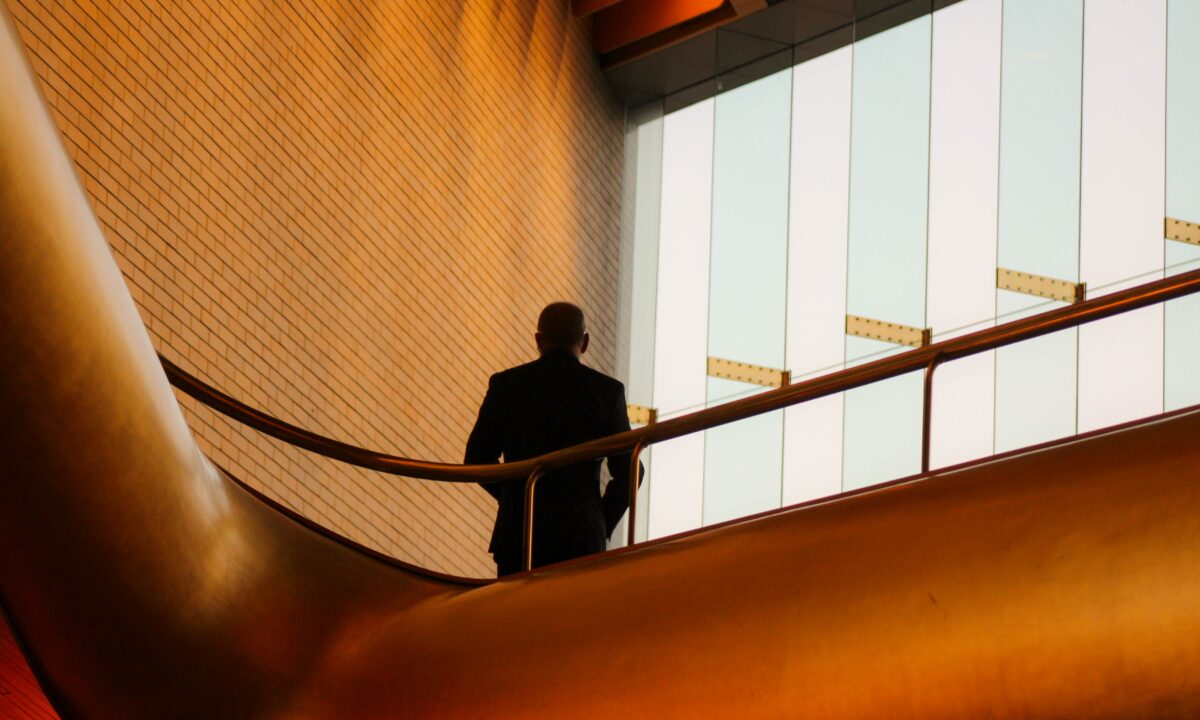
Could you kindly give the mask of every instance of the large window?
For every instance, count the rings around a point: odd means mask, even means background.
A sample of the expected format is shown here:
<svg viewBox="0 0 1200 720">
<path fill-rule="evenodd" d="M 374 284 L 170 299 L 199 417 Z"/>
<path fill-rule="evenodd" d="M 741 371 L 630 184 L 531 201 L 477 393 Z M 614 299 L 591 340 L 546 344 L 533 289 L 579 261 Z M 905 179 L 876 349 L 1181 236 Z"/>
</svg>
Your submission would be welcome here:
<svg viewBox="0 0 1200 720">
<path fill-rule="evenodd" d="M 665 418 L 752 394 L 782 380 L 796 382 L 1200 265 L 1200 246 L 1166 238 L 1165 219 L 1200 222 L 1200 42 L 1200 4 L 1192 0 L 964 0 L 900 25 L 806 59 L 792 67 L 667 114 L 644 107 L 630 113 L 627 202 L 622 276 L 628 312 L 624 365 L 640 399 Z M 937 371 L 932 422 L 932 466 L 941 467 L 1200 402 L 1200 299 L 1185 299 L 949 364 Z M 653 447 L 643 536 L 655 537 L 909 475 L 920 469 L 921 377 L 913 374 Z"/>
</svg>

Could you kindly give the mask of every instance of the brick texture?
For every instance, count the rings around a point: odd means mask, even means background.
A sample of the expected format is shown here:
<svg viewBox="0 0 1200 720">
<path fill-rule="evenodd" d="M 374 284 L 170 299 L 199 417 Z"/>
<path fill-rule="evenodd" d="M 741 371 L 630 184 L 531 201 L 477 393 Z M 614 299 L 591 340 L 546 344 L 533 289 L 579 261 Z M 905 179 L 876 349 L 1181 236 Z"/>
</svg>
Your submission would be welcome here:
<svg viewBox="0 0 1200 720">
<path fill-rule="evenodd" d="M 562 298 L 579 301 L 592 317 L 591 365 L 611 373 L 615 350 L 622 109 L 605 84 L 590 51 L 587 27 L 570 17 L 568 0 L 285 1 L 281 0 L 7 0 L 53 114 L 157 348 L 177 363 L 236 397 L 303 427 L 359 445 L 422 459 L 458 462 L 489 373 L 532 358 L 532 322 L 543 303 Z M 494 573 L 485 545 L 495 505 L 479 487 L 450 487 L 357 470 L 280 445 L 183 400 L 188 419 L 210 457 L 235 474 L 340 533 L 404 560 L 451 573 L 481 576 Z"/>
</svg>

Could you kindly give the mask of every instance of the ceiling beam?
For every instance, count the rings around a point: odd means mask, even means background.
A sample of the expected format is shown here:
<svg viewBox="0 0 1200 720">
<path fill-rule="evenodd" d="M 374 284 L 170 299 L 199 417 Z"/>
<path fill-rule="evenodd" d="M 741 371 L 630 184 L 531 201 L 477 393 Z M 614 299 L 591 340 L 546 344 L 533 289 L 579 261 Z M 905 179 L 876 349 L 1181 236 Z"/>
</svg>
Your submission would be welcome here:
<svg viewBox="0 0 1200 720">
<path fill-rule="evenodd" d="M 575 17 L 584 17 L 598 12 L 623 1 L 624 0 L 572 0 L 572 12 Z"/>
<path fill-rule="evenodd" d="M 605 54 L 681 26 L 708 14 L 725 9 L 729 17 L 737 16 L 728 0 L 624 0 L 595 14 L 594 35 L 594 47 L 598 53 Z"/>
</svg>

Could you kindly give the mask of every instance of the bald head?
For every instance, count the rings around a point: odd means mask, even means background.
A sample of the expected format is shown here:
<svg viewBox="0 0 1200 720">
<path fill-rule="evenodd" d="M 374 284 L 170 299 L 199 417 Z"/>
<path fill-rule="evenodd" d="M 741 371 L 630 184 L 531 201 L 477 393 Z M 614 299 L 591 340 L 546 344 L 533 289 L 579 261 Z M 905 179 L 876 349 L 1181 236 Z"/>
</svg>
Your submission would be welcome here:
<svg viewBox="0 0 1200 720">
<path fill-rule="evenodd" d="M 549 350 L 567 350 L 579 355 L 586 351 L 588 338 L 584 313 L 578 306 L 567 302 L 555 302 L 546 306 L 539 315 L 535 337 L 539 351 L 543 353 Z"/>
</svg>

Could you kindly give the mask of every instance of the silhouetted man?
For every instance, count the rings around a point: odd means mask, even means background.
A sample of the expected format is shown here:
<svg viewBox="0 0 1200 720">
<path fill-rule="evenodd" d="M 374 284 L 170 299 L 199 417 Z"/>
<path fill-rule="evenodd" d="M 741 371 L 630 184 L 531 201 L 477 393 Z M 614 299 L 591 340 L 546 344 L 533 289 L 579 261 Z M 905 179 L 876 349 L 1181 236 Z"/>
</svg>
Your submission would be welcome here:
<svg viewBox="0 0 1200 720">
<path fill-rule="evenodd" d="M 493 375 L 465 452 L 465 463 L 478 464 L 518 461 L 630 429 L 623 383 L 580 364 L 580 356 L 587 350 L 589 339 L 582 310 L 571 303 L 559 302 L 548 305 L 539 316 L 535 337 L 540 359 Z M 629 506 L 629 454 L 607 457 L 611 480 L 602 498 L 600 486 L 600 460 L 555 470 L 540 479 L 536 488 L 533 560 L 534 567 L 603 551 L 609 537 Z M 522 570 L 524 479 L 483 485 L 498 501 L 498 512 L 489 549 L 501 576 Z"/>
</svg>

